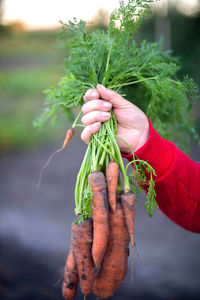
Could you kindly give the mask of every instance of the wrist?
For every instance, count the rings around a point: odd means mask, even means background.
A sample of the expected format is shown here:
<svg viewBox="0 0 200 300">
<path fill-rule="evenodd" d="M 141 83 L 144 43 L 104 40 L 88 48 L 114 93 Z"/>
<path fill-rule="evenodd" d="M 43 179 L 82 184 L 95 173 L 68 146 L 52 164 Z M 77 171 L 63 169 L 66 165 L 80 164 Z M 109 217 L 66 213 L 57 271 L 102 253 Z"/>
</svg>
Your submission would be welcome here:
<svg viewBox="0 0 200 300">
<path fill-rule="evenodd" d="M 148 120 L 149 124 L 149 137 L 145 144 L 136 151 L 133 153 L 140 159 L 146 161 L 155 169 L 157 176 L 157 178 L 161 177 L 162 175 L 166 173 L 172 163 L 174 158 L 173 155 L 173 150 L 172 143 L 162 138 L 153 127 L 152 124 L 150 120 Z M 130 161 L 134 160 L 132 154 L 127 154 L 123 153 L 122 156 Z"/>
<path fill-rule="evenodd" d="M 146 117 L 145 123 L 144 121 L 143 127 L 139 134 L 138 145 L 135 147 L 134 152 L 138 151 L 139 149 L 145 145 L 149 138 L 150 127 L 149 123 L 150 124 L 148 119 Z"/>
<path fill-rule="evenodd" d="M 134 153 L 139 150 L 139 149 L 145 145 L 149 138 L 149 134 L 150 128 L 148 119 L 146 118 L 142 125 L 142 128 L 139 129 L 135 128 L 131 131 L 129 131 L 129 135 L 128 133 L 129 139 L 127 137 L 128 144 L 124 144 L 120 147 L 121 153 L 125 154 L 126 155 L 131 155 L 133 150 Z M 128 145 L 129 143 L 129 147 Z"/>
</svg>

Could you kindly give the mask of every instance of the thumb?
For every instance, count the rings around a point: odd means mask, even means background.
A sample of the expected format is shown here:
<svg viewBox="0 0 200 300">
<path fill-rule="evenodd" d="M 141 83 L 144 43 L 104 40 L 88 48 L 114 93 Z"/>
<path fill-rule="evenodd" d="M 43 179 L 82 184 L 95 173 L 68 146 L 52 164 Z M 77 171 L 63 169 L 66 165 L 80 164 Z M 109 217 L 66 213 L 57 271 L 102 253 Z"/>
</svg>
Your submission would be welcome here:
<svg viewBox="0 0 200 300">
<path fill-rule="evenodd" d="M 113 108 L 123 108 L 127 106 L 130 106 L 130 102 L 129 102 L 122 97 L 117 93 L 114 91 L 108 89 L 103 86 L 104 85 L 98 84 L 97 87 L 97 91 L 99 92 L 100 96 L 101 99 L 106 100 L 112 103 Z"/>
</svg>

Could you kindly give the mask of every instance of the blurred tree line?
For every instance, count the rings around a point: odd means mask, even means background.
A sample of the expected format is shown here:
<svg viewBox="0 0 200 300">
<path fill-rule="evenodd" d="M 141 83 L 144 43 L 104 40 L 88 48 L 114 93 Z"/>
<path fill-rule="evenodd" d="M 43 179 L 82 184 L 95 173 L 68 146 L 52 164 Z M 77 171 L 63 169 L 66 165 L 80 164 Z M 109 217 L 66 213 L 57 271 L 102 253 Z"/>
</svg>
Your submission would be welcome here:
<svg viewBox="0 0 200 300">
<path fill-rule="evenodd" d="M 187 74 L 194 79 L 200 89 L 200 11 L 194 15 L 190 16 L 187 16 L 179 12 L 175 7 L 170 7 L 167 15 L 163 17 L 155 14 L 144 23 L 139 34 L 138 38 L 142 40 L 144 38 L 151 41 L 158 41 L 158 39 L 163 38 L 163 45 L 164 49 L 172 51 L 173 55 L 179 59 L 180 67 L 179 76 L 181 77 Z M 195 119 L 197 130 L 200 136 L 200 102 L 199 100 L 193 108 L 193 116 Z"/>
<path fill-rule="evenodd" d="M 3 24 L 4 8 L 4 4 L 5 0 L 0 0 L 0 38 L 4 37 L 2 36 L 7 36 L 12 34 L 15 33 L 19 33 L 24 31 L 24 27 L 23 22 L 19 21 L 14 21 L 7 25 L 5 25 Z"/>
<path fill-rule="evenodd" d="M 144 23 L 141 29 L 139 38 L 141 39 L 145 38 L 151 41 L 155 41 L 162 37 L 163 37 L 163 45 L 165 49 L 172 49 L 173 55 L 178 57 L 181 65 L 180 75 L 188 73 L 191 76 L 200 84 L 200 12 L 193 16 L 187 16 L 182 14 L 175 9 L 170 9 L 169 14 L 165 17 L 160 17 L 154 14 L 149 20 Z M 156 31 L 156 24 L 159 25 L 166 24 L 166 20 L 168 25 L 167 29 L 163 25 L 163 30 L 159 30 L 160 37 Z"/>
</svg>

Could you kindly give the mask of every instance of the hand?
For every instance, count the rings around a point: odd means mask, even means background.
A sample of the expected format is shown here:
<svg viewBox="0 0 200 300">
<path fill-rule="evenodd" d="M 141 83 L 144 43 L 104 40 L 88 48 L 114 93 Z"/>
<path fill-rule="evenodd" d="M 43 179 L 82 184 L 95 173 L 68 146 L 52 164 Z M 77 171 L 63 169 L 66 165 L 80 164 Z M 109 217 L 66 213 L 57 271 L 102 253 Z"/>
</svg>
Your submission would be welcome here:
<svg viewBox="0 0 200 300">
<path fill-rule="evenodd" d="M 92 135 L 100 130 L 101 122 L 104 122 L 110 119 L 111 115 L 109 111 L 112 108 L 116 116 L 117 121 L 118 125 L 118 136 L 124 140 L 130 145 L 134 152 L 136 151 L 145 144 L 149 136 L 149 125 L 148 120 L 146 116 L 138 107 L 126 100 L 117 93 L 111 90 L 106 89 L 103 85 L 97 85 L 97 89 L 91 89 L 87 91 L 84 97 L 85 104 L 83 105 L 82 110 L 84 115 L 82 119 L 82 122 L 85 127 L 81 135 L 83 141 L 88 144 Z M 129 154 L 131 152 L 129 147 L 121 140 L 117 138 L 117 142 L 121 152 L 125 154 Z"/>
</svg>

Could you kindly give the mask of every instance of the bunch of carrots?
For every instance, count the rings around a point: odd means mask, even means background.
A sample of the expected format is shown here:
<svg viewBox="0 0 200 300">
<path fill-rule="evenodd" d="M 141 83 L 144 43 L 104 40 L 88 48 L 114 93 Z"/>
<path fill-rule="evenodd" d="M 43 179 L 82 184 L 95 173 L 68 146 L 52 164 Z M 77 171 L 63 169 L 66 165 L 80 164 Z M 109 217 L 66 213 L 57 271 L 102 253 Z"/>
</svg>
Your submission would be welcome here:
<svg viewBox="0 0 200 300">
<path fill-rule="evenodd" d="M 71 231 L 71 244 L 69 253 L 66 261 L 62 291 L 64 298 L 68 300 L 74 299 L 79 281 L 81 290 L 85 297 L 92 292 L 97 297 L 103 299 L 110 297 L 121 284 L 126 274 L 128 268 L 129 242 L 131 240 L 132 252 L 132 258 L 134 255 L 134 232 L 135 210 L 135 196 L 132 192 L 117 193 L 117 185 L 118 181 L 119 167 L 116 162 L 112 161 L 107 165 L 106 172 L 106 176 L 101 171 L 93 172 L 90 174 L 88 179 L 92 193 L 92 217 L 87 219 L 82 222 L 73 223 Z"/>
</svg>

